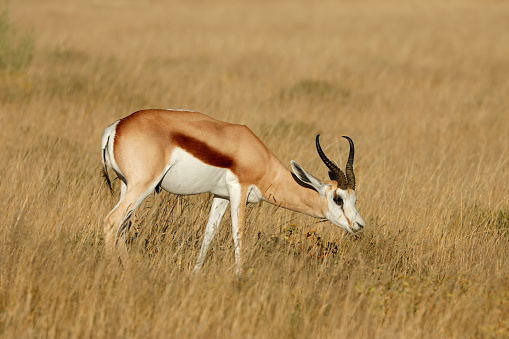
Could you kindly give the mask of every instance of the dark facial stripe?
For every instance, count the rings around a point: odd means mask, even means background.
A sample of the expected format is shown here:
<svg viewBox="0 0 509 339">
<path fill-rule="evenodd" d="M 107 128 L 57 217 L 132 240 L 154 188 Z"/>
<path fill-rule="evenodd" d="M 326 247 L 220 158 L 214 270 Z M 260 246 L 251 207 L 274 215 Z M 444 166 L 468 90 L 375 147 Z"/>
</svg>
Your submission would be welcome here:
<svg viewBox="0 0 509 339">
<path fill-rule="evenodd" d="M 347 221 L 350 227 L 352 227 L 352 224 L 350 220 L 346 215 L 344 212 L 344 209 L 343 211 L 345 218 Z"/>
<path fill-rule="evenodd" d="M 224 168 L 232 168 L 234 164 L 234 160 L 230 157 L 211 147 L 205 143 L 201 141 L 185 135 L 178 133 L 173 135 L 173 139 L 177 146 L 183 149 L 205 163 L 212 166 Z"/>
</svg>

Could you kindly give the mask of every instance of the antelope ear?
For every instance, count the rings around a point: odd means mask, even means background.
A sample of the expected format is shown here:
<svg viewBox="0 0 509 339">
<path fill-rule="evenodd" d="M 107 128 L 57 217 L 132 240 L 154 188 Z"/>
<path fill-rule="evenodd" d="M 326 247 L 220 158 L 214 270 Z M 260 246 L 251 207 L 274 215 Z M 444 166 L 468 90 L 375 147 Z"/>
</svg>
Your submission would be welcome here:
<svg viewBox="0 0 509 339">
<path fill-rule="evenodd" d="M 328 185 L 323 183 L 318 179 L 313 176 L 304 170 L 299 164 L 292 160 L 291 161 L 291 165 L 293 172 L 298 180 L 317 191 L 321 196 L 324 196 Z"/>
</svg>

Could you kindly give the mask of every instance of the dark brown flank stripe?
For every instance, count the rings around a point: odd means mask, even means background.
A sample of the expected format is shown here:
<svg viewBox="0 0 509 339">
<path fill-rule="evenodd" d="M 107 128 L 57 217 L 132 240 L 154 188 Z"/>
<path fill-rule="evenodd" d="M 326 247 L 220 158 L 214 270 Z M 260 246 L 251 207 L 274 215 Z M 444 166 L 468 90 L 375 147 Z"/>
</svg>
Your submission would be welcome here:
<svg viewBox="0 0 509 339">
<path fill-rule="evenodd" d="M 232 168 L 234 164 L 234 160 L 228 156 L 211 147 L 205 143 L 201 141 L 185 135 L 179 133 L 173 135 L 173 139 L 176 145 L 181 148 L 188 152 L 203 162 L 209 165 L 217 167 L 226 168 Z"/>
</svg>

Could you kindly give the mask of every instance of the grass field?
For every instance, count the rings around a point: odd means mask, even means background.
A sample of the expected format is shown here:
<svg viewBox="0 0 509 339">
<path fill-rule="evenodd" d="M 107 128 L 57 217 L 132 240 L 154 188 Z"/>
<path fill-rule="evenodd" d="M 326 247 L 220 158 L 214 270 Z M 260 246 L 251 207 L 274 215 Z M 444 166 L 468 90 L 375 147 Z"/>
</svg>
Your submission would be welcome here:
<svg viewBox="0 0 509 339">
<path fill-rule="evenodd" d="M 10 44 L 22 46 L 6 56 L 19 62 L 0 70 L 0 338 L 103 338 L 107 337 L 160 338 L 182 337 L 215 338 L 471 338 L 509 337 L 509 4 L 504 1 L 228 1 L 10 0 L 3 20 L 13 29 Z M 209 195 L 179 197 L 164 193 L 151 195 L 137 212 L 127 239 L 131 264 L 124 267 L 103 258 L 102 220 L 116 203 L 100 177 L 100 138 L 105 127 L 115 120 L 142 108 L 191 108 L 225 121 L 247 124 L 288 167 L 292 159 L 323 180 L 328 174 L 314 147 L 314 136 L 320 132 L 324 151 L 344 167 L 349 145 L 341 136 L 349 135 L 356 144 L 357 208 L 368 225 L 359 237 L 350 236 L 333 225 L 262 202 L 248 208 L 243 277 L 237 281 L 234 272 L 234 254 L 228 212 L 212 245 L 202 271 L 191 280 L 190 274 L 199 251 L 211 200 Z"/>
</svg>

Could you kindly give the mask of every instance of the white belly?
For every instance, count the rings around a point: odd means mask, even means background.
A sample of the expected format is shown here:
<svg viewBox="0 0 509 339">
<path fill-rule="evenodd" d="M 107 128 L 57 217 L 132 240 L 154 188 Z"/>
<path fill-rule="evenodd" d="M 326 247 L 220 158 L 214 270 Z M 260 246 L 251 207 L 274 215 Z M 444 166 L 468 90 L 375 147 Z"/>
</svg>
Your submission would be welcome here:
<svg viewBox="0 0 509 339">
<path fill-rule="evenodd" d="M 168 192 L 176 194 L 185 195 L 204 193 L 209 192 L 222 197 L 228 198 L 227 179 L 231 180 L 233 174 L 229 169 L 211 166 L 204 163 L 187 152 L 179 148 L 175 148 L 170 159 L 170 163 L 171 167 L 161 182 L 161 187 Z"/>
</svg>

